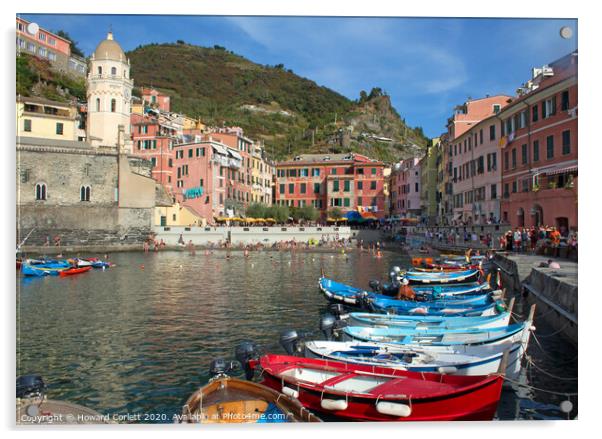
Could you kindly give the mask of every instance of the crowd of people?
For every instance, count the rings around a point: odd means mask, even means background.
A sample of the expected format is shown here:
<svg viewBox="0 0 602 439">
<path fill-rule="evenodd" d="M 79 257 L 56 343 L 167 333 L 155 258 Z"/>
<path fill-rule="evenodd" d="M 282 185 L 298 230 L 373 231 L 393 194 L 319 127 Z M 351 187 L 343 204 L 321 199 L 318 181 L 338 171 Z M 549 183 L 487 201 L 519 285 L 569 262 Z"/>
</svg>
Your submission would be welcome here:
<svg viewBox="0 0 602 439">
<path fill-rule="evenodd" d="M 499 246 L 500 250 L 519 252 L 535 253 L 539 246 L 551 248 L 556 256 L 560 247 L 567 247 L 571 251 L 577 249 L 577 233 L 567 234 L 565 231 L 564 235 L 557 227 L 540 226 L 538 227 L 518 227 L 513 230 L 511 229 L 499 237 Z"/>
</svg>

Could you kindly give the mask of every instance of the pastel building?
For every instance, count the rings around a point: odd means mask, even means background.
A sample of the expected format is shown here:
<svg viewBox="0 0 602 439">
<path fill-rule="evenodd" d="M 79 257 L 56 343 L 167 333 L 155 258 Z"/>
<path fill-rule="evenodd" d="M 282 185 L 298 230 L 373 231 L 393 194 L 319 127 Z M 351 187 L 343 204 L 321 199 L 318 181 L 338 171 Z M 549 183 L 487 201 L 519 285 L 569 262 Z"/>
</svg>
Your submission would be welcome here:
<svg viewBox="0 0 602 439">
<path fill-rule="evenodd" d="M 448 145 L 448 155 L 453 158 L 452 172 L 453 190 L 453 220 L 469 224 L 483 224 L 496 222 L 500 220 L 501 179 L 500 150 L 499 145 L 500 135 L 498 115 L 492 115 L 475 124 L 462 134 L 454 139 L 453 145 Z"/>
<path fill-rule="evenodd" d="M 244 136 L 243 129 L 236 127 L 219 130 L 206 135 L 206 138 L 219 142 L 229 147 L 228 152 L 235 160 L 240 161 L 240 166 L 229 168 L 226 177 L 226 195 L 225 204 L 227 211 L 233 214 L 244 214 L 246 207 L 251 203 L 252 193 L 252 156 L 254 144 L 252 140 Z"/>
<path fill-rule="evenodd" d="M 142 100 L 144 105 L 159 109 L 160 111 L 167 112 L 171 112 L 171 107 L 170 96 L 155 89 L 154 88 L 142 87 L 140 92 Z"/>
<path fill-rule="evenodd" d="M 421 183 L 420 158 L 413 158 L 402 160 L 393 166 L 389 182 L 391 206 L 390 215 L 403 218 L 419 218 L 421 213 L 420 195 L 421 193 Z"/>
<path fill-rule="evenodd" d="M 519 97 L 505 107 L 499 115 L 501 133 L 502 175 L 502 199 L 501 203 L 502 219 L 515 227 L 545 225 L 557 227 L 563 234 L 577 229 L 578 125 L 578 83 L 577 79 L 578 63 L 578 53 L 573 52 L 541 68 L 534 68 L 532 77 L 519 91 Z"/>
<path fill-rule="evenodd" d="M 18 97 L 16 103 L 17 137 L 28 137 L 71 141 L 84 140 L 79 137 L 86 136 L 80 132 L 81 119 L 76 105 L 58 102 L 36 97 Z"/>
<path fill-rule="evenodd" d="M 349 153 L 345 154 L 302 154 L 289 161 L 276 163 L 275 203 L 292 207 L 313 206 L 319 210 L 323 219 L 327 217 L 328 211 L 335 207 L 344 212 L 354 211 L 363 212 L 370 212 L 377 218 L 382 218 L 386 215 L 384 188 L 384 163 L 359 154 Z"/>
<path fill-rule="evenodd" d="M 468 101 L 456 108 L 453 116 L 448 119 L 445 157 L 448 175 L 451 179 L 451 196 L 453 201 L 448 221 L 455 223 L 483 224 L 499 219 L 500 176 L 499 155 L 497 144 L 500 137 L 499 129 L 496 125 L 498 115 L 513 99 L 505 94 Z"/>
<path fill-rule="evenodd" d="M 175 156 L 175 152 L 173 148 L 174 143 L 177 143 L 177 131 L 162 125 L 157 117 L 150 115 L 143 115 L 132 113 L 131 118 L 132 154 L 136 156 L 145 158 L 151 161 L 152 165 L 152 176 L 155 180 L 163 185 L 169 194 L 172 194 L 175 186 L 174 166 Z"/>
<path fill-rule="evenodd" d="M 60 71 L 78 76 L 85 76 L 87 72 L 87 64 L 86 60 L 71 53 L 71 42 L 68 40 L 40 27 L 35 23 L 30 22 L 19 17 L 16 17 L 16 43 L 17 53 L 24 53 L 48 60 L 53 67 Z"/>
<path fill-rule="evenodd" d="M 175 156 L 174 169 L 176 184 L 174 191 L 175 200 L 192 211 L 196 215 L 213 224 L 216 217 L 243 213 L 239 212 L 229 212 L 228 199 L 241 199 L 240 189 L 231 185 L 230 181 L 236 179 L 242 167 L 242 156 L 234 149 L 212 138 L 196 142 L 174 145 Z"/>
</svg>

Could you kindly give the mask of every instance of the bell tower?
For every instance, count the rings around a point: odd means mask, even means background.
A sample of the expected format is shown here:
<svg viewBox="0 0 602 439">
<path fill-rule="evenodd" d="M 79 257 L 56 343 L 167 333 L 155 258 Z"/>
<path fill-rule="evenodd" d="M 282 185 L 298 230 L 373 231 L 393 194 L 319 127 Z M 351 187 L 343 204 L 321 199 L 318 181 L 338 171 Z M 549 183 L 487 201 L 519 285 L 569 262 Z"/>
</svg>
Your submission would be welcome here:
<svg viewBox="0 0 602 439">
<path fill-rule="evenodd" d="M 127 153 L 132 152 L 132 146 L 130 129 L 131 97 L 133 81 L 130 77 L 130 64 L 119 44 L 113 39 L 113 33 L 109 32 L 106 39 L 100 42 L 95 51 L 91 56 L 90 67 L 86 82 L 87 88 L 88 114 L 87 118 L 88 140 L 94 147 L 108 147 L 119 148 L 120 139 L 119 126 L 123 126 L 123 147 Z"/>
</svg>

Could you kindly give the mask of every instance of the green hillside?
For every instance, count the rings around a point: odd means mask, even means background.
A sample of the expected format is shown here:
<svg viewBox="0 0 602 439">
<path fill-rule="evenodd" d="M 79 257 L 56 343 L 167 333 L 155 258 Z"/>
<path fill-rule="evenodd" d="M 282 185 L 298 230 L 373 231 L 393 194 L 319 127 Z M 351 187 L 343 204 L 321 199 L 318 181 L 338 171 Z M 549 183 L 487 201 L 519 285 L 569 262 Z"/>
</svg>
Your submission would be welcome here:
<svg viewBox="0 0 602 439">
<path fill-rule="evenodd" d="M 304 152 L 339 152 L 350 150 L 364 153 L 389 161 L 408 156 L 425 147 L 427 140 L 420 129 L 415 130 L 407 127 L 395 110 L 390 107 L 390 101 L 377 89 L 357 101 L 352 101 L 334 91 L 293 73 L 282 65 L 265 66 L 254 63 L 221 47 L 207 48 L 180 43 L 176 44 L 153 44 L 139 47 L 128 53 L 136 85 L 152 86 L 171 95 L 173 110 L 201 118 L 206 124 L 242 126 L 249 137 L 264 140 L 268 152 L 273 158 L 280 159 Z M 348 138 L 342 134 L 352 125 L 359 125 L 363 132 L 393 139 L 387 143 L 363 136 L 355 129 Z M 369 128 L 362 120 L 370 118 Z"/>
</svg>

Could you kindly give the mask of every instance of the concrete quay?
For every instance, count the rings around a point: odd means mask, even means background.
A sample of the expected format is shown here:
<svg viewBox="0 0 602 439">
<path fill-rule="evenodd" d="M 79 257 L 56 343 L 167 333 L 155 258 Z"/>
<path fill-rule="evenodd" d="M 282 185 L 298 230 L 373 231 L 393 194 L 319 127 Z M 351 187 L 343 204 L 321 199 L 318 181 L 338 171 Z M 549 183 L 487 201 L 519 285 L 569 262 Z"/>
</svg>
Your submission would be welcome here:
<svg viewBox="0 0 602 439">
<path fill-rule="evenodd" d="M 500 270 L 504 287 L 510 292 L 523 295 L 529 302 L 538 304 L 538 315 L 545 320 L 557 331 L 577 346 L 578 336 L 578 264 L 572 261 L 542 256 L 513 253 L 497 253 L 494 258 L 494 263 Z M 558 269 L 543 267 L 538 267 L 540 263 L 551 259 L 555 261 L 562 267 Z"/>
</svg>

